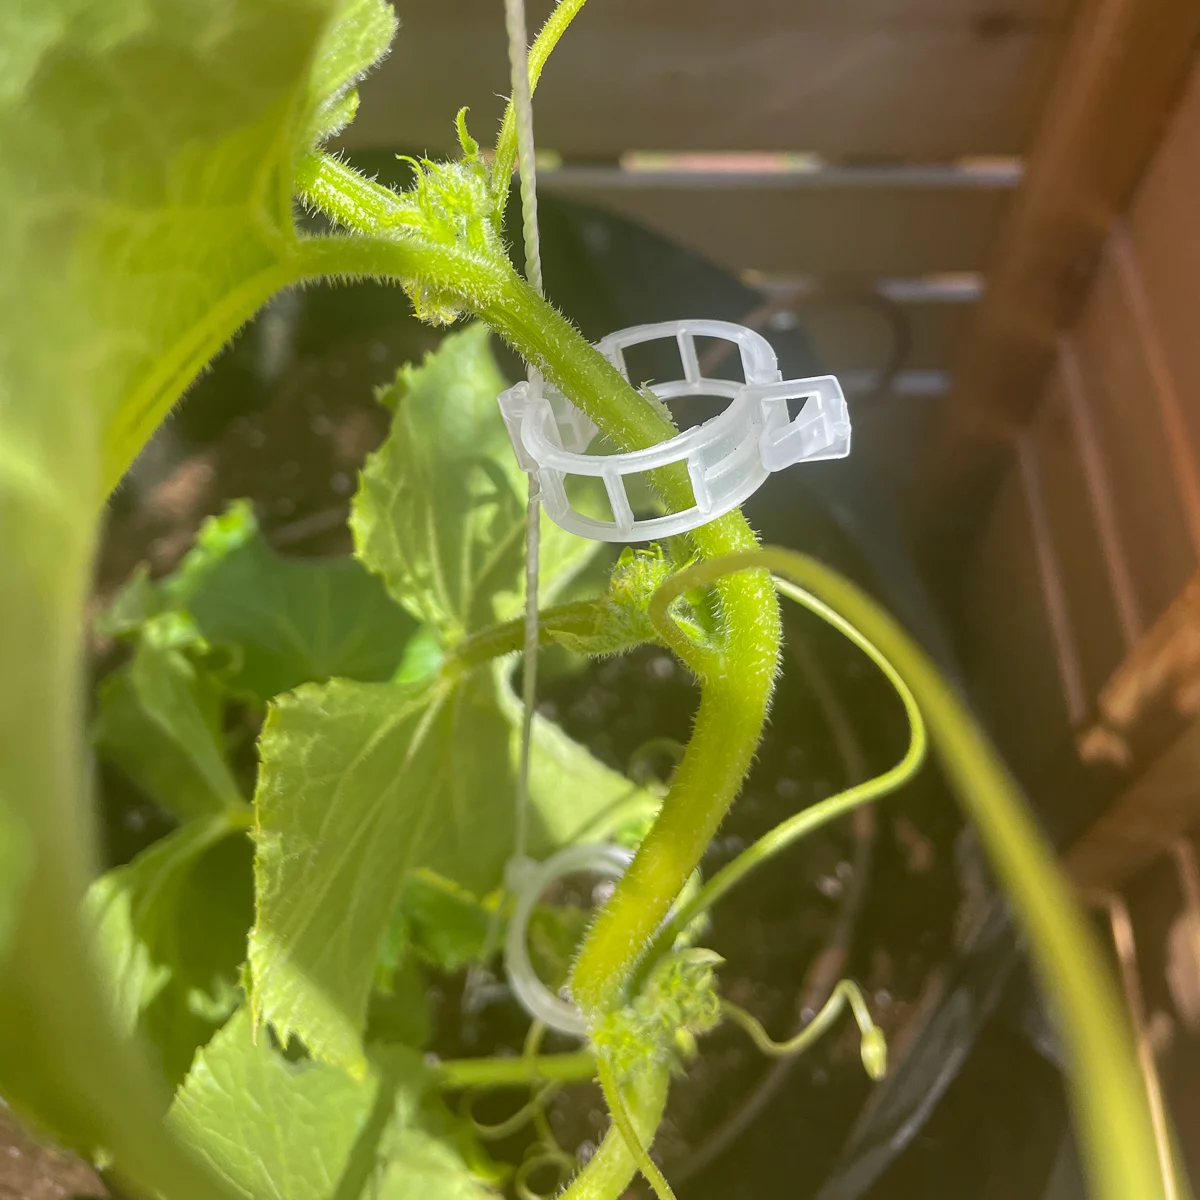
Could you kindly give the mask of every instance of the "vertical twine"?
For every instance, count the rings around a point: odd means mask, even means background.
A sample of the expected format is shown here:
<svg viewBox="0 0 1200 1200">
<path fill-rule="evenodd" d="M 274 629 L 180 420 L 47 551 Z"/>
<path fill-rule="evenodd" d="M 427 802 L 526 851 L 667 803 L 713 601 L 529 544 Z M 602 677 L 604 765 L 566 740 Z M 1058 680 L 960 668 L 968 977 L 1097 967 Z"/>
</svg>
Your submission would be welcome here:
<svg viewBox="0 0 1200 1200">
<path fill-rule="evenodd" d="M 505 0 L 505 13 L 520 176 L 520 197 L 527 280 L 539 295 L 543 295 L 543 286 L 537 213 L 535 153 L 531 96 L 528 69 L 528 41 L 523 0 Z M 530 473 L 526 517 L 526 550 L 523 677 L 523 714 L 520 755 L 516 791 L 514 858 L 525 857 L 528 841 L 528 783 L 531 757 L 532 723 L 536 705 L 539 632 L 538 601 L 540 498 L 535 474 Z M 531 365 L 528 372 L 532 383 L 536 373 Z"/>
</svg>

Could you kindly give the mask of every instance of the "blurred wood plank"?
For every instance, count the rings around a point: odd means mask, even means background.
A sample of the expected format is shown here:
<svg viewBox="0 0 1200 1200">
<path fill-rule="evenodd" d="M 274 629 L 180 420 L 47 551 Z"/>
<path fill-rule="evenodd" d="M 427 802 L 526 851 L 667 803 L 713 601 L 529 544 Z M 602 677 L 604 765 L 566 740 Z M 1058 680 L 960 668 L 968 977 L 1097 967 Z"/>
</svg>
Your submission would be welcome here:
<svg viewBox="0 0 1200 1200">
<path fill-rule="evenodd" d="M 983 264 L 1012 193 L 994 189 L 916 188 L 783 188 L 709 187 L 691 190 L 653 187 L 615 188 L 570 186 L 549 173 L 541 183 L 546 190 L 594 204 L 637 222 L 736 271 L 749 268 L 769 273 L 872 273 L 898 275 L 976 270 Z"/>
<path fill-rule="evenodd" d="M 1200 711 L 1200 573 L 1192 579 L 1114 671 L 1100 691 L 1097 704 L 1099 720 L 1080 740 L 1082 757 L 1092 762 L 1107 761 L 1124 766 L 1132 760 L 1132 745 L 1145 745 L 1156 729 L 1195 717 Z"/>
<path fill-rule="evenodd" d="M 1148 625 L 1164 612 L 1195 571 L 1197 563 L 1178 486 L 1170 465 L 1171 451 L 1156 399 L 1155 384 L 1111 259 L 1106 259 L 1074 334 L 1084 395 L 1093 417 L 1099 447 L 1116 501 L 1114 506 L 1122 549 L 1126 556 L 1142 623 Z"/>
<path fill-rule="evenodd" d="M 1102 242 L 1117 215 L 1127 206 L 1184 88 L 1200 36 L 1200 5 L 1194 0 L 1086 0 L 1076 17 L 1065 54 L 1030 155 L 1026 176 L 992 255 L 988 291 L 961 357 L 953 402 L 947 405 L 942 434 L 932 442 L 921 517 L 929 522 L 927 536 L 936 539 L 946 530 L 940 516 L 950 506 L 976 513 L 998 480 L 1007 428 L 1030 417 L 1042 393 L 1059 337 L 1076 319 L 1087 293 Z"/>
<path fill-rule="evenodd" d="M 1200 721 L 1195 721 L 1156 759 L 1067 852 L 1064 865 L 1069 876 L 1082 889 L 1117 888 L 1157 856 L 1168 851 L 1174 840 L 1194 827 L 1200 816 L 1200 789 L 1195 785 L 1200 776 Z"/>
<path fill-rule="evenodd" d="M 833 156 L 945 159 L 966 155 L 1018 153 L 1026 146 L 1061 42 L 1068 0 L 1013 0 L 999 8 L 985 0 L 925 0 L 900 6 L 883 0 L 747 0 L 733 5 L 715 0 L 593 0 L 577 19 L 547 68 L 535 111 L 539 144 L 569 156 L 614 156 L 631 149 L 753 149 L 814 151 Z M 462 104 L 470 105 L 475 136 L 490 141 L 508 84 L 501 4 L 490 0 L 396 0 L 401 27 L 390 59 L 363 84 L 361 113 L 346 134 L 348 147 L 394 146 L 437 152 L 453 149 L 453 115 Z M 530 28 L 538 27 L 549 5 L 530 3 Z"/>
<path fill-rule="evenodd" d="M 1095 696 L 1124 657 L 1127 648 L 1113 594 L 1104 549 L 1089 495 L 1087 475 L 1061 374 L 1056 371 L 1047 396 L 1040 409 L 1032 431 L 1040 462 L 1046 514 L 1060 563 L 1065 597 L 1075 633 L 1083 682 L 1089 696 Z"/>
<path fill-rule="evenodd" d="M 885 24 L 892 28 L 967 20 L 992 34 L 1032 25 L 1041 26 L 1060 24 L 1070 9 L 1070 0 L 1010 0 L 1001 7 L 992 0 L 907 0 L 900 6 L 893 0 L 749 0 L 737 7 L 724 0 L 594 0 L 577 19 L 574 28 L 619 28 L 629 30 L 703 28 L 770 30 L 823 22 L 854 26 Z M 503 20 L 494 0 L 392 0 L 403 27 L 411 29 L 432 26 L 497 25 Z M 531 31 L 539 29 L 558 0 L 526 0 L 527 22 Z"/>
<path fill-rule="evenodd" d="M 1058 668 L 1058 652 L 1046 608 L 1032 525 L 1020 472 L 1012 459 L 965 573 L 961 613 L 963 655 L 973 693 L 1001 750 L 1026 788 L 1034 784 L 1058 747 L 1070 739 L 1071 727 Z"/>
<path fill-rule="evenodd" d="M 970 319 L 973 306 L 967 304 L 913 303 L 896 304 L 889 309 L 877 298 L 869 304 L 861 300 L 831 298 L 828 302 L 817 302 L 798 305 L 795 310 L 823 368 L 835 373 L 842 370 L 882 370 L 888 365 L 895 350 L 897 332 L 894 321 L 903 325 L 909 344 L 901 366 L 913 369 L 945 369 L 951 365 L 959 340 Z"/>
<path fill-rule="evenodd" d="M 1166 390 L 1173 391 L 1180 418 L 1181 447 L 1190 457 L 1192 471 L 1200 457 L 1200 337 L 1196 315 L 1200 310 L 1200 222 L 1197 211 L 1197 198 L 1200 194 L 1200 67 L 1193 72 L 1186 94 L 1131 210 L 1127 225 L 1132 259 L 1133 287 L 1142 293 L 1151 330 L 1149 354 L 1162 357 L 1158 365 Z"/>
</svg>

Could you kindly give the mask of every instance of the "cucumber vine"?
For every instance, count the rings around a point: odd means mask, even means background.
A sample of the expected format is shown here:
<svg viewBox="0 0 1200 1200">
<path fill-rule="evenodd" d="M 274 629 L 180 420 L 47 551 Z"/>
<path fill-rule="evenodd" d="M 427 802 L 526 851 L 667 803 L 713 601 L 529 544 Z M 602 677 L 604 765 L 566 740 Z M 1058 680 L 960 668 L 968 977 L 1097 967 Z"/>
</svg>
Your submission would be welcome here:
<svg viewBox="0 0 1200 1200">
<path fill-rule="evenodd" d="M 867 598 L 817 562 L 763 548 L 736 510 L 667 547 L 623 553 L 602 596 L 580 596 L 576 585 L 594 547 L 543 525 L 540 638 L 595 657 L 654 642 L 674 652 L 700 686 L 694 731 L 662 795 L 630 784 L 545 721 L 535 720 L 530 785 L 538 853 L 584 838 L 630 837 L 637 854 L 578 946 L 542 911 L 547 958 L 584 1014 L 589 1038 L 578 1052 L 543 1053 L 536 1023 L 520 1057 L 430 1061 L 423 975 L 491 960 L 508 904 L 501 881 L 511 833 L 515 712 L 508 657 L 520 649 L 524 489 L 494 404 L 503 382 L 486 346 L 488 328 L 574 401 L 622 451 L 649 448 L 676 433 L 668 412 L 635 389 L 511 265 L 503 220 L 517 154 L 511 107 L 489 157 L 458 114 L 455 161 L 411 160 L 411 187 L 387 189 L 321 148 L 357 109 L 356 80 L 388 50 L 396 20 L 384 0 L 147 0 L 134 16 L 102 0 L 17 12 L 0 100 L 0 194 L 6 216 L 0 282 L 0 649 L 9 688 L 0 709 L 0 1093 L 35 1123 L 110 1165 L 131 1191 L 173 1199 L 491 1196 L 508 1184 L 524 1198 L 549 1174 L 572 1200 L 617 1200 L 639 1170 L 661 1198 L 671 1189 L 650 1153 L 673 1077 L 686 1073 L 700 1037 L 730 1019 L 766 1053 L 799 1053 L 849 1006 L 872 1078 L 886 1070 L 886 1048 L 859 989 L 847 979 L 800 1036 L 783 1045 L 720 994 L 720 958 L 700 944 L 704 913 L 764 860 L 852 808 L 895 791 L 922 766 L 928 735 L 1010 894 L 1061 1028 L 1091 1180 L 1103 1200 L 1161 1195 L 1145 1101 L 1114 990 L 1076 907 L 1011 782 L 959 701 L 908 637 Z M 306 564 L 275 555 L 244 504 L 207 523 L 180 569 L 162 581 L 137 572 L 101 617 L 96 634 L 124 643 L 124 661 L 99 686 L 91 735 L 96 752 L 162 805 L 179 826 L 131 862 L 95 879 L 79 619 L 103 501 L 172 406 L 222 345 L 280 288 L 353 277 L 401 285 L 421 319 L 439 326 L 474 320 L 379 396 L 394 412 L 388 442 L 365 463 L 352 510 L 355 558 Z M 779 662 L 781 593 L 848 636 L 890 680 L 910 717 L 911 744 L 893 770 L 793 816 L 700 886 L 687 886 L 744 779 L 760 739 Z M 598 1078 L 613 1118 L 602 1144 L 580 1170 L 556 1144 L 542 1109 L 557 1088 Z M 226 717 L 263 718 L 252 793 L 229 759 Z M 561 0 L 528 54 L 531 88 L 584 0 Z M 480 1090 L 529 1093 L 511 1120 L 485 1127 L 472 1114 Z M 667 510 L 692 506 L 686 469 L 659 468 L 650 480 Z M 532 1124 L 536 1135 L 520 1165 L 495 1162 L 483 1143 Z M 294 203 L 327 220 L 328 232 L 300 233 Z"/>
</svg>

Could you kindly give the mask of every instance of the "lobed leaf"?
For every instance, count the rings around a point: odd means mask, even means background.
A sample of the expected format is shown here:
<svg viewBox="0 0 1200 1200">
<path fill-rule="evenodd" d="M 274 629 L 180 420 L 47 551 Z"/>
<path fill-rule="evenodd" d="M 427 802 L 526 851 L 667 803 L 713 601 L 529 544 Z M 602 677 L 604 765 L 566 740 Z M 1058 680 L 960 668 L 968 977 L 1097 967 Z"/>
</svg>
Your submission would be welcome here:
<svg viewBox="0 0 1200 1200">
<path fill-rule="evenodd" d="M 252 893 L 249 849 L 244 838 L 234 835 L 238 826 L 225 815 L 193 820 L 159 841 L 129 863 L 108 872 L 93 883 L 85 899 L 85 913 L 94 930 L 94 942 L 117 1026 L 127 1036 L 140 1029 L 154 1046 L 165 1074 L 173 1083 L 183 1080 L 194 1054 L 242 1001 L 237 982 L 252 914 Z"/>
<path fill-rule="evenodd" d="M 352 557 L 317 560 L 283 557 L 273 549 L 259 531 L 249 502 L 240 501 L 202 527 L 196 543 L 167 587 L 172 599 L 190 613 L 207 642 L 236 647 L 235 667 L 226 679 L 227 686 L 264 702 L 305 682 L 322 682 L 335 676 L 372 682 L 390 679 L 402 660 L 417 623 L 391 599 L 381 582 Z"/>
<path fill-rule="evenodd" d="M 522 606 L 527 483 L 516 462 L 496 400 L 506 385 L 490 351 L 486 327 L 476 325 L 447 336 L 419 367 L 404 366 L 379 399 L 395 412 L 389 438 L 366 462 L 353 504 L 351 522 L 358 557 L 383 579 L 394 598 L 421 620 L 435 627 L 446 644 L 495 620 L 513 617 Z M 598 544 L 561 530 L 542 514 L 539 587 L 543 603 L 551 600 L 596 552 Z"/>
<path fill-rule="evenodd" d="M 249 930 L 253 919 L 253 852 L 248 838 L 238 833 L 217 842 L 193 862 L 176 894 L 170 929 L 153 950 L 171 971 L 167 984 L 141 1013 L 138 1028 L 154 1049 L 167 1080 L 176 1087 L 187 1074 L 196 1052 L 244 1001 L 243 975 Z"/>
<path fill-rule="evenodd" d="M 468 890 L 427 868 L 410 872 L 404 883 L 397 915 L 414 950 L 425 960 L 446 971 L 452 972 L 483 958 L 488 949 L 498 944 L 499 916 L 495 906 L 487 906 Z"/>
<path fill-rule="evenodd" d="M 172 974 L 172 948 L 179 897 L 191 870 L 202 855 L 232 831 L 229 821 L 220 816 L 211 816 L 180 827 L 136 857 L 131 863 L 108 872 L 90 886 L 84 907 L 96 930 L 95 942 L 99 950 L 118 1028 L 127 1035 L 133 1033 L 141 1014 L 160 993 Z"/>
<path fill-rule="evenodd" d="M 482 1200 L 495 1194 L 473 1175 L 453 1145 L 438 1135 L 444 1122 L 426 1098 L 432 1079 L 417 1052 L 394 1049 L 360 1080 L 322 1062 L 288 1062 L 262 1034 L 256 1040 L 248 1012 L 237 1013 L 200 1054 L 171 1110 L 169 1124 L 230 1186 L 232 1194 L 250 1200 L 326 1200 L 363 1194 L 365 1186 L 379 1200 Z"/>
<path fill-rule="evenodd" d="M 376 964 L 411 870 L 425 868 L 480 896 L 499 886 L 513 840 L 515 766 L 520 744 L 511 700 L 502 704 L 500 673 L 483 671 L 451 683 L 369 685 L 337 680 L 282 696 L 270 710 L 260 745 L 262 764 L 255 804 L 257 916 L 250 943 L 252 1002 L 256 1016 L 270 1021 L 284 1039 L 297 1033 L 314 1055 L 358 1072 L 366 1067 L 360 1038 Z M 604 815 L 632 797 L 654 802 L 546 722 L 537 721 L 530 784 L 532 854 L 543 854 L 589 830 L 600 837 Z"/>
<path fill-rule="evenodd" d="M 262 765 L 256 801 L 257 918 L 249 946 L 255 1013 L 269 1018 L 284 1039 L 297 1032 L 314 1054 L 357 1071 L 365 1067 L 359 1038 L 379 948 L 409 869 L 428 865 L 472 887 L 496 877 L 503 849 L 487 834 L 489 799 L 507 775 L 507 727 L 495 718 L 486 693 L 474 684 L 448 691 L 435 685 L 369 685 L 336 680 L 323 687 L 305 687 L 279 699 L 268 716 L 261 743 Z"/>
<path fill-rule="evenodd" d="M 100 755 L 119 769 L 144 792 L 181 821 L 245 807 L 245 801 L 227 760 L 222 729 L 223 711 L 222 690 L 218 683 L 173 640 L 166 626 L 173 623 L 171 616 L 153 618 L 143 627 L 131 662 L 111 673 L 101 682 L 92 738 Z"/>
<path fill-rule="evenodd" d="M 368 68 L 378 63 L 387 54 L 397 26 L 397 20 L 390 4 L 377 0 L 339 0 L 336 18 L 328 24 L 318 49 L 309 83 L 307 125 L 302 141 L 304 150 L 318 145 L 339 132 L 352 120 L 357 110 L 358 96 L 354 86 Z"/>
</svg>

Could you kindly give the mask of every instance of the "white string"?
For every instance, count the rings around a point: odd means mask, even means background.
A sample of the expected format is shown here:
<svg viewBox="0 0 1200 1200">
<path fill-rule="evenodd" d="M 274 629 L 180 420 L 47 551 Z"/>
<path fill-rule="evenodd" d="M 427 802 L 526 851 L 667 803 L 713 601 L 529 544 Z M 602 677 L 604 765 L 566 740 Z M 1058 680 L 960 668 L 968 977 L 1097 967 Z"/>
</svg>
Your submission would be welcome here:
<svg viewBox="0 0 1200 1200">
<path fill-rule="evenodd" d="M 508 39 L 512 94 L 517 140 L 520 192 L 527 280 L 539 295 L 543 294 L 536 192 L 536 165 L 531 95 L 528 71 L 528 48 L 524 4 L 524 0 L 505 0 L 506 27 Z"/>
<path fill-rule="evenodd" d="M 536 192 L 536 168 L 531 97 L 528 70 L 528 43 L 523 0 L 504 0 L 520 180 L 520 197 L 527 280 L 539 295 L 543 294 Z M 536 702 L 539 631 L 538 618 L 538 599 L 540 500 L 536 475 L 531 473 L 528 478 L 528 494 L 526 518 L 526 552 L 524 636 L 523 718 L 516 795 L 514 857 L 519 860 L 525 856 L 528 839 L 528 783 L 531 755 L 532 725 Z M 536 373 L 531 365 L 529 371 L 531 381 Z"/>
</svg>

